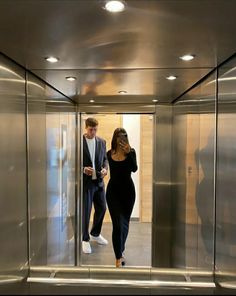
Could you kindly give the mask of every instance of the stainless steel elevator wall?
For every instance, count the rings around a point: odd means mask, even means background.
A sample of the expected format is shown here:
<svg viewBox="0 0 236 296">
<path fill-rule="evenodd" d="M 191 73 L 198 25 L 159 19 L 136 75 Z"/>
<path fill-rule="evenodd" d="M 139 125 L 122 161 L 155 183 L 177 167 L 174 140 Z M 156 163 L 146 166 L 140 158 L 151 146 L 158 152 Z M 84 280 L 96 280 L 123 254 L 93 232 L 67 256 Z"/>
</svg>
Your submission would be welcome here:
<svg viewBox="0 0 236 296">
<path fill-rule="evenodd" d="M 190 91 L 174 104 L 173 109 L 172 172 L 172 221 L 173 225 L 172 242 L 172 264 L 177 267 L 213 270 L 214 222 L 214 182 L 215 148 L 215 131 L 216 121 L 215 117 L 216 105 L 216 89 L 215 85 L 216 73 L 213 74 Z"/>
<path fill-rule="evenodd" d="M 224 280 L 228 279 L 232 280 L 236 279 L 236 205 L 236 184 L 235 180 L 236 174 L 236 132 L 235 128 L 236 124 L 236 86 L 235 82 L 236 72 L 236 57 L 219 69 L 218 90 L 218 133 L 217 154 L 216 197 L 216 264 L 215 268 L 217 273 L 224 276 Z M 234 280 L 234 288 L 236 287 L 236 283 Z"/>
<path fill-rule="evenodd" d="M 27 75 L 27 86 L 28 108 L 28 146 L 29 168 L 29 197 L 30 217 L 29 221 L 30 229 L 30 264 L 36 264 L 36 261 L 46 265 L 47 260 L 47 220 L 46 222 L 47 214 L 47 199 L 46 190 L 47 186 L 46 171 L 46 139 L 45 135 L 46 125 L 45 114 L 46 114 L 45 89 L 45 85 L 41 82 L 31 75 Z"/>
<path fill-rule="evenodd" d="M 153 179 L 153 193 L 152 238 L 152 267 L 169 267 L 172 265 L 171 260 L 171 247 L 172 241 L 171 237 L 172 231 L 172 224 L 171 210 L 172 200 L 171 189 L 172 185 L 171 178 L 171 172 L 172 154 L 171 150 L 172 138 L 172 105 L 157 105 L 154 117 L 154 135 L 153 160 L 154 164 Z"/>
<path fill-rule="evenodd" d="M 74 265 L 74 230 L 75 206 L 75 106 L 65 97 L 29 73 L 27 80 L 29 145 L 28 143 L 29 165 L 29 195 L 30 217 L 30 265 L 51 265 L 55 264 L 68 265 Z"/>
<path fill-rule="evenodd" d="M 26 184 L 26 134 L 25 111 L 26 104 L 25 101 L 25 72 L 17 66 L 0 55 L 0 147 L 0 207 L 1 211 L 0 218 L 0 276 L 25 276 L 27 269 L 27 207 Z"/>
<path fill-rule="evenodd" d="M 216 87 L 215 83 L 216 73 L 213 73 L 210 77 L 184 95 L 172 106 L 164 106 L 158 105 L 156 111 L 154 159 L 154 180 L 153 215 L 153 234 L 152 253 L 153 267 L 166 267 L 203 269 L 212 271 L 214 258 L 213 250 L 214 242 L 214 218 L 215 194 L 214 186 L 216 114 Z"/>
<path fill-rule="evenodd" d="M 119 106 L 116 112 L 155 112 L 154 149 L 152 245 L 152 268 L 167 267 L 181 269 L 197 269 L 211 273 L 215 269 L 220 282 L 222 276 L 235 280 L 236 273 L 235 196 L 236 155 L 235 112 L 235 96 L 236 92 L 235 79 L 235 59 L 220 67 L 218 81 L 216 71 L 184 95 L 173 105 L 157 105 L 154 110 L 154 105 L 136 105 L 137 110 L 133 105 Z M 80 233 L 81 223 L 80 219 L 81 215 L 80 200 L 76 209 L 76 192 L 80 191 L 76 186 L 80 177 L 80 158 L 76 164 L 76 155 L 80 155 L 79 129 L 80 114 L 77 114 L 78 123 L 76 131 L 76 109 L 74 104 L 60 93 L 33 75 L 28 73 L 4 57 L 0 55 L 0 124 L 1 190 L 0 203 L 1 207 L 0 228 L 1 234 L 0 255 L 0 277 L 19 276 L 26 276 L 28 268 L 28 249 L 30 258 L 30 266 L 41 265 L 49 265 L 72 266 L 81 263 L 80 258 L 75 258 L 75 253 L 80 254 L 80 245 L 76 248 L 74 236 L 77 218 Z M 80 112 L 92 111 L 88 104 L 80 107 Z M 114 106 L 108 104 L 103 111 L 114 112 Z M 27 211 L 29 211 L 29 227 L 27 230 Z"/>
</svg>

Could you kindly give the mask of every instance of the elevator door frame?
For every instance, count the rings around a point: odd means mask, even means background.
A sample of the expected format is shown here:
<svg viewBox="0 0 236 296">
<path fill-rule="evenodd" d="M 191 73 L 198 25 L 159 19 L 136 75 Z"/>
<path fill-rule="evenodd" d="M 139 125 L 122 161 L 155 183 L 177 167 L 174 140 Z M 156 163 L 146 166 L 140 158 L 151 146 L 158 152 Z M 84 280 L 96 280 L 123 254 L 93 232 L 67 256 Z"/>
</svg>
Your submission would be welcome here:
<svg viewBox="0 0 236 296">
<path fill-rule="evenodd" d="M 75 246 L 77 246 L 77 250 L 74 251 L 77 252 L 75 257 L 78 260 L 75 262 L 75 266 L 81 267 L 85 267 L 89 266 L 82 263 L 82 220 L 82 203 L 83 181 L 83 171 L 81 170 L 83 159 L 83 152 L 81 148 L 78 152 L 77 160 L 78 166 L 78 175 L 77 179 L 79 184 L 78 189 L 77 199 L 76 203 L 78 208 L 76 210 L 78 215 L 77 222 L 77 233 L 75 233 L 76 241 Z M 128 109 L 128 112 L 124 107 L 124 110 L 119 112 L 109 111 L 109 110 L 97 112 L 91 112 L 91 108 L 89 111 L 77 111 L 77 121 L 80 128 L 78 130 L 78 140 L 77 142 L 79 147 L 83 147 L 83 137 L 82 128 L 83 130 L 82 116 L 85 115 L 107 114 L 118 115 L 148 115 L 152 116 L 153 120 L 153 143 L 152 152 L 153 156 L 152 171 L 152 177 L 156 169 L 154 167 L 155 161 L 154 156 L 154 152 L 156 136 L 155 130 L 156 122 L 155 109 L 151 109 L 153 110 L 147 112 L 144 108 L 144 111 L 136 111 L 135 108 L 133 110 Z M 153 259 L 152 252 L 153 248 L 152 233 L 152 228 L 153 230 L 152 223 L 153 219 L 151 219 L 151 264 L 150 268 L 152 268 L 152 257 Z M 152 205 L 153 207 L 154 191 L 154 187 L 153 176 L 152 178 Z M 147 269 L 147 266 L 131 266 L 131 268 L 139 268 L 145 270 Z M 92 265 L 92 267 L 97 267 L 106 269 L 108 267 L 105 265 Z M 152 215 L 153 213 L 153 209 L 151 209 Z M 114 110 L 114 106 L 112 109 Z"/>
</svg>

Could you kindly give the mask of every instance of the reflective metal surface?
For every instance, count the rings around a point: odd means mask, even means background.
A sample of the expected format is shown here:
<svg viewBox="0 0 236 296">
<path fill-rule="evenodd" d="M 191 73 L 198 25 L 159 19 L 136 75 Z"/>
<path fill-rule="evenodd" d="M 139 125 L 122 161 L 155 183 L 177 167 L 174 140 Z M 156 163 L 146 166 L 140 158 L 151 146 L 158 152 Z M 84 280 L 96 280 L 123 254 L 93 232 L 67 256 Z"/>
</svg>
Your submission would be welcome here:
<svg viewBox="0 0 236 296">
<path fill-rule="evenodd" d="M 128 280 L 116 280 L 114 283 L 114 280 L 104 279 L 103 280 L 99 279 L 94 280 L 88 279 L 74 279 L 70 278 L 66 279 L 60 278 L 62 279 L 57 279 L 49 278 L 51 279 L 39 278 L 28 278 L 28 282 L 36 283 L 40 283 L 63 284 L 81 284 L 79 285 L 87 284 L 97 286 L 105 285 L 108 286 L 112 286 L 113 288 L 117 286 L 124 286 L 143 287 L 202 287 L 200 288 L 210 287 L 214 288 L 215 284 L 213 283 L 195 282 L 188 283 L 190 282 L 183 282 L 177 281 L 179 282 L 167 281 L 157 281 L 153 280 L 149 281 L 141 280 L 143 281 L 135 280 L 132 281 Z"/>
<path fill-rule="evenodd" d="M 192 85 L 217 65 L 235 52 L 236 37 L 234 33 L 236 4 L 234 0 L 200 0 L 167 0 L 163 1 L 137 0 L 126 0 L 126 10 L 118 14 L 111 14 L 104 9 L 105 1 L 101 0 L 47 0 L 1 0 L 0 5 L 1 16 L 0 23 L 0 50 L 10 57 L 34 72 L 67 95 L 78 100 L 84 100 L 83 95 L 88 92 L 94 96 L 117 94 L 119 90 L 125 90 L 131 95 L 155 95 L 163 102 L 170 102 Z M 187 53 L 195 54 L 196 58 L 192 61 L 187 63 L 178 58 Z M 48 64 L 44 58 L 52 54 L 60 59 L 56 64 Z M 66 80 L 65 76 L 76 76 L 78 81 L 70 83 Z M 177 75 L 178 79 L 174 81 L 166 81 L 166 75 Z M 15 44 L 21 44 L 21 50 Z"/>
<path fill-rule="evenodd" d="M 154 161 L 153 170 L 153 198 L 152 231 L 152 267 L 172 267 L 171 260 L 171 247 L 172 243 L 171 232 L 171 205 L 172 201 L 171 188 L 171 177 L 172 155 L 171 147 L 172 139 L 172 106 L 167 106 L 157 105 L 156 109 L 154 125 L 154 132 L 153 163 Z"/>
<path fill-rule="evenodd" d="M 220 281 L 235 281 L 236 275 L 236 218 L 235 214 L 236 204 L 235 199 L 236 189 L 235 185 L 236 163 L 235 155 L 236 136 L 235 132 L 236 116 L 236 101 L 235 97 L 236 91 L 235 79 L 236 73 L 235 69 L 236 63 L 236 59 L 234 59 L 219 69 L 218 90 L 218 135 L 217 160 L 216 209 L 216 271 Z"/>
<path fill-rule="evenodd" d="M 81 1 L 3 0 L 0 4 L 1 17 L 0 22 L 0 50 L 33 72 L 29 73 L 0 55 L 0 125 L 1 189 L 0 204 L 1 208 L 0 229 L 1 234 L 0 253 L 0 286 L 20 281 L 26 277 L 28 269 L 27 247 L 27 210 L 29 210 L 28 233 L 31 274 L 30 283 L 75 284 L 113 286 L 115 278 L 117 286 L 168 287 L 215 287 L 212 278 L 214 271 L 217 282 L 226 288 L 235 288 L 236 262 L 235 207 L 235 110 L 235 58 L 230 61 L 180 98 L 172 106 L 172 101 L 219 64 L 235 52 L 235 14 L 236 2 L 232 0 L 173 1 L 126 0 L 128 8 L 123 14 L 112 16 L 103 9 L 100 0 Z M 79 197 L 80 161 L 79 122 L 81 112 L 94 113 L 155 113 L 152 248 L 152 268 L 118 269 L 95 268 L 81 269 L 35 269 L 31 266 L 54 265 L 72 266 L 81 262 L 77 255 L 81 253 L 80 244 L 76 246 L 75 233 L 80 239 L 81 207 Z M 196 59 L 187 64 L 178 58 L 187 52 L 196 54 Z M 52 54 L 59 57 L 59 64 L 48 65 L 44 58 Z M 47 81 L 78 103 L 76 127 L 76 106 L 61 93 L 50 87 Z M 176 74 L 177 80 L 171 82 L 166 80 L 168 74 Z M 68 82 L 65 77 L 70 75 L 78 77 L 75 83 Z M 45 82 L 35 77 L 33 73 L 38 74 Z M 171 267 L 160 271 L 156 267 Z M 153 99 L 159 99 L 158 104 L 154 104 Z M 123 89 L 128 93 L 119 94 Z"/>
<path fill-rule="evenodd" d="M 172 70 L 168 69 L 109 69 L 98 70 L 94 69 L 69 70 L 63 71 L 47 70 L 47 73 L 43 70 L 34 70 L 34 72 L 52 85 L 56 86 L 66 94 L 71 96 L 74 100 L 80 104 L 88 104 L 91 98 L 100 104 L 110 104 L 133 103 L 151 104 L 153 99 L 157 99 L 161 102 L 169 102 L 176 97 L 180 95 L 209 72 L 212 68 L 204 68 L 202 69 L 176 69 Z M 64 84 L 65 77 L 71 75 L 77 77 L 77 81 L 66 85 L 62 88 Z M 177 81 L 170 81 L 165 78 L 172 73 L 179 77 Z M 118 93 L 121 91 L 127 92 L 123 94 Z"/>
<path fill-rule="evenodd" d="M 172 106 L 162 106 L 158 104 L 156 110 L 155 152 L 154 169 L 153 242 L 152 248 L 153 256 L 153 266 L 158 267 L 198 268 L 202 270 L 213 270 L 214 257 L 215 195 L 214 185 L 215 179 L 215 151 L 216 103 L 215 72 L 209 78 L 184 95 Z"/>
<path fill-rule="evenodd" d="M 178 287 L 182 286 L 183 287 L 214 287 L 212 272 L 200 272 L 196 270 L 176 269 L 160 268 L 162 269 L 148 268 L 130 268 L 128 267 L 124 268 L 92 267 L 81 267 L 69 268 L 53 267 L 49 268 L 45 267 L 32 267 L 30 275 L 28 279 L 29 282 L 47 283 L 56 284 L 54 283 L 80 284 L 82 285 L 88 283 L 92 285 L 96 285 L 100 284 L 108 286 L 118 286 L 122 285 L 129 286 L 145 286 L 149 287 L 154 286 L 160 287 L 163 286 L 170 287 L 174 286 Z"/>
<path fill-rule="evenodd" d="M 173 224 L 172 245 L 173 243 L 172 255 L 173 265 L 181 267 L 213 270 L 214 256 L 215 198 L 214 184 L 215 170 L 215 156 L 216 98 L 215 94 L 216 90 L 214 81 L 217 73 L 213 73 L 209 78 L 193 89 L 180 99 L 173 107 L 173 112 L 172 175 L 173 188 L 172 192 L 173 198 L 172 220 Z"/>
<path fill-rule="evenodd" d="M 0 55 L 0 148 L 0 213 L 0 272 L 3 281 L 5 275 L 10 281 L 12 275 L 14 280 L 15 276 L 26 277 L 28 266 L 27 249 L 27 204 L 26 181 L 26 138 L 25 103 L 25 72 L 17 66 L 10 62 Z"/>
<path fill-rule="evenodd" d="M 89 294 L 113 295 L 170 295 L 185 294 L 212 295 L 216 289 L 214 282 L 212 280 L 212 273 L 207 272 L 201 273 L 195 270 L 186 272 L 186 270 L 145 268 L 85 268 L 78 267 L 74 268 L 50 268 L 38 267 L 32 269 L 28 281 L 31 293 L 36 292 L 55 294 L 81 294 L 85 295 Z M 86 275 L 87 270 L 87 277 L 83 277 Z"/>
<path fill-rule="evenodd" d="M 115 113 L 119 114 L 124 113 L 136 113 L 140 114 L 144 113 L 151 113 L 151 114 L 155 112 L 155 106 L 156 104 L 152 102 L 144 103 L 118 103 L 120 104 L 114 103 L 115 104 L 109 103 L 100 103 L 94 102 L 96 103 L 83 104 L 79 104 L 78 107 L 78 111 L 82 113 L 90 113 L 94 114 L 105 113 Z M 135 102 L 135 97 L 134 100 Z"/>
<path fill-rule="evenodd" d="M 29 161 L 29 192 L 30 214 L 30 249 L 31 265 L 50 265 L 55 264 L 70 265 L 74 265 L 74 238 L 75 216 L 75 107 L 65 98 L 54 90 L 32 75 L 27 75 L 28 119 L 29 141 L 28 145 Z"/>
</svg>

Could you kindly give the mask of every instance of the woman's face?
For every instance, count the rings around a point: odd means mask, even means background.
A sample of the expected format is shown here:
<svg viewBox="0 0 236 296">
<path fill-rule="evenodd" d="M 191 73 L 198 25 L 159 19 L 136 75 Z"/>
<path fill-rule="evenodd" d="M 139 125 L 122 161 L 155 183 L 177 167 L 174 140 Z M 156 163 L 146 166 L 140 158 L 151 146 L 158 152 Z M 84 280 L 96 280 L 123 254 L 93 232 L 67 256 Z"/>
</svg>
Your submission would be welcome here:
<svg viewBox="0 0 236 296">
<path fill-rule="evenodd" d="M 127 135 L 126 133 L 120 133 L 117 138 L 117 144 L 119 144 L 121 142 L 126 142 L 127 144 L 128 140 Z"/>
</svg>

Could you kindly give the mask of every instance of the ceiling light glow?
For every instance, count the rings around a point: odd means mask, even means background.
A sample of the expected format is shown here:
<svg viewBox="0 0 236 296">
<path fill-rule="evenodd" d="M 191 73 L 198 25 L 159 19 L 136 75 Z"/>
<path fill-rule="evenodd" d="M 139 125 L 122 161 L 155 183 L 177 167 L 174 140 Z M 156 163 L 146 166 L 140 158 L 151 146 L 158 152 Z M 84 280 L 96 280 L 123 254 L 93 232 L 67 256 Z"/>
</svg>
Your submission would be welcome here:
<svg viewBox="0 0 236 296">
<path fill-rule="evenodd" d="M 107 1 L 105 5 L 105 9 L 110 12 L 114 13 L 123 11 L 125 8 L 125 6 L 123 1 L 113 0 L 111 1 Z"/>
<path fill-rule="evenodd" d="M 167 80 L 175 80 L 177 77 L 173 75 L 171 75 L 165 78 L 169 79 Z"/>
<path fill-rule="evenodd" d="M 51 56 L 49 57 L 47 57 L 46 60 L 51 63 L 55 63 L 59 61 L 59 59 L 55 57 Z"/>
<path fill-rule="evenodd" d="M 194 59 L 195 56 L 193 55 L 188 54 L 183 56 L 182 56 L 179 58 L 185 61 L 189 61 L 193 59 Z"/>
<path fill-rule="evenodd" d="M 65 78 L 69 81 L 75 81 L 76 79 L 76 77 L 69 76 Z"/>
</svg>

